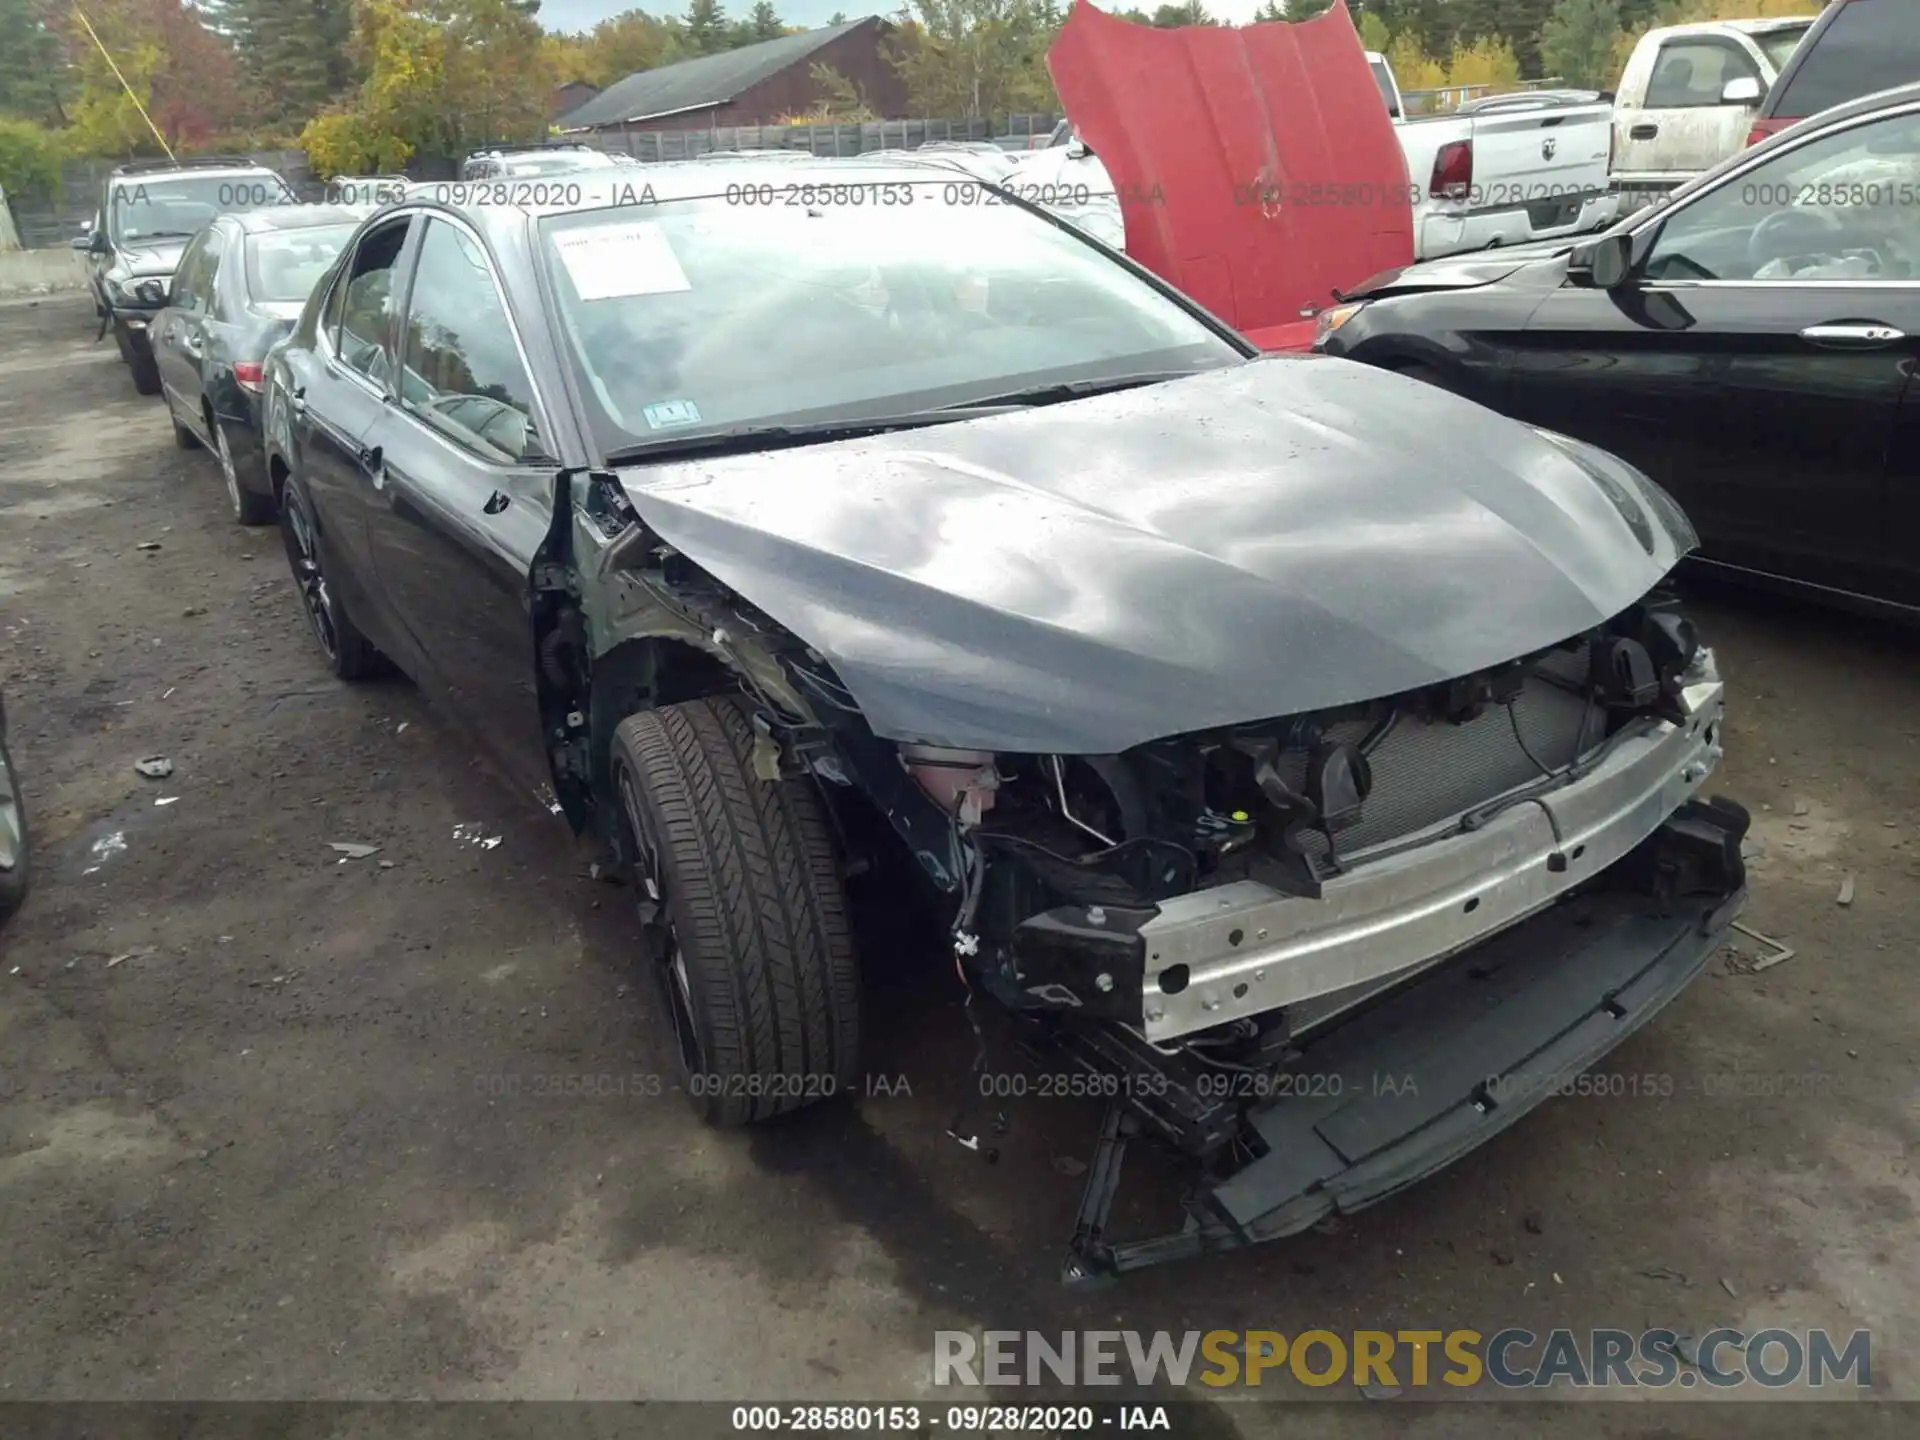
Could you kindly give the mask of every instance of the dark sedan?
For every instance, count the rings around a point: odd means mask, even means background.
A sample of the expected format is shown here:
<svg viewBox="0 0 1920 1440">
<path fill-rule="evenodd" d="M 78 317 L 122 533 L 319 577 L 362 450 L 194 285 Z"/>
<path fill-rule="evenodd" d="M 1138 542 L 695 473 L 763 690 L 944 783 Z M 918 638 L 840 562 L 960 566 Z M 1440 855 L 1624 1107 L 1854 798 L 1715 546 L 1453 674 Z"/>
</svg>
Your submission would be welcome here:
<svg viewBox="0 0 1920 1440">
<path fill-rule="evenodd" d="M 218 460 L 234 517 L 241 524 L 265 524 L 274 518 L 273 494 L 263 465 L 259 402 L 266 354 L 293 327 L 308 296 L 370 207 L 319 206 L 285 207 L 219 216 L 193 239 L 182 258 L 167 303 L 150 326 L 152 351 L 172 419 L 176 443 L 185 448 L 209 447 Z"/>
<path fill-rule="evenodd" d="M 1920 605 L 1920 403 L 1912 372 L 1920 355 L 1920 85 L 1911 85 L 1829 111 L 1783 132 L 1681 188 L 1668 200 L 1583 243 L 1459 257 L 1375 277 L 1322 315 L 1319 349 L 1430 380 L 1517 417 L 1598 444 L 1638 465 L 1679 499 L 1702 536 L 1702 562 L 1854 606 L 1912 612 Z"/>
<path fill-rule="evenodd" d="M 337 676 L 365 676 L 386 656 L 430 689 L 509 770 L 622 858 L 641 914 L 636 950 L 672 1032 L 686 1096 L 709 1122 L 746 1124 L 857 1087 L 863 989 L 843 878 L 870 870 L 950 936 L 951 952 L 917 957 L 1007 1012 L 1090 1093 L 1117 1102 L 1080 1217 L 1070 1278 L 1274 1238 L 1393 1193 L 1495 1133 L 1646 1020 L 1698 974 L 1744 900 L 1743 811 L 1700 792 L 1720 755 L 1723 683 L 1664 581 L 1695 538 L 1672 500 L 1614 456 L 1393 375 L 1316 357 L 1271 359 L 1123 256 L 945 164 L 732 160 L 569 177 L 566 204 L 398 203 L 365 223 L 268 364 L 266 440 L 289 557 L 318 644 Z M 1103 1240 L 1126 1122 L 1183 1155 L 1196 1186 L 1185 1231 L 1131 1247 Z M 1393 1072 L 1417 1083 L 1364 1095 L 1365 1076 Z"/>
</svg>

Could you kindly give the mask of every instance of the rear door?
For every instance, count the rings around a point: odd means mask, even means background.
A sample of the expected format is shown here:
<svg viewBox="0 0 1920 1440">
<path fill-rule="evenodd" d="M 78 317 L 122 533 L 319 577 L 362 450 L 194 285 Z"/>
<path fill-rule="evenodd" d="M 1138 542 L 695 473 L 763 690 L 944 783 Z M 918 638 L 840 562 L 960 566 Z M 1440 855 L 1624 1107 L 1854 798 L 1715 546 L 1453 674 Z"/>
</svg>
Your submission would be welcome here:
<svg viewBox="0 0 1920 1440">
<path fill-rule="evenodd" d="M 398 658 L 393 642 L 398 638 L 384 611 L 367 545 L 367 512 L 372 479 L 366 440 L 393 390 L 395 370 L 396 269 L 404 258 L 413 218 L 402 216 L 368 229 L 334 275 L 315 348 L 319 363 L 309 370 L 303 388 L 294 390 L 288 400 L 300 481 L 313 506 L 329 583 L 343 588 L 356 621 L 382 649 Z"/>
<path fill-rule="evenodd" d="M 542 414 L 502 288 L 480 238 L 459 221 L 436 214 L 425 222 L 401 328 L 403 385 L 397 401 L 367 439 L 379 466 L 368 529 L 377 574 L 432 685 L 530 793 L 550 780 L 537 703 L 529 578 L 534 557 L 550 526 L 556 462 L 541 457 Z"/>
<path fill-rule="evenodd" d="M 1763 56 L 1749 41 L 1729 35 L 1674 36 L 1662 42 L 1654 58 L 1641 106 L 1622 105 L 1616 113 L 1617 143 L 1615 170 L 1626 185 L 1667 178 L 1676 182 L 1703 171 L 1741 149 L 1754 114 L 1752 105 L 1724 101 L 1725 86 L 1738 79 L 1750 79 L 1763 95 L 1769 78 Z"/>
<path fill-rule="evenodd" d="M 1513 393 L 1521 415 L 1614 448 L 1673 492 L 1701 530 L 1706 558 L 1842 591 L 1887 594 L 1900 547 L 1889 529 L 1888 465 L 1901 404 L 1920 348 L 1920 106 L 1810 140 L 1734 174 L 1639 228 L 1635 243 L 1643 253 L 1630 281 L 1610 292 L 1571 284 L 1549 297 L 1530 321 Z"/>
<path fill-rule="evenodd" d="M 148 334 L 166 402 L 177 421 L 204 439 L 208 439 L 200 405 L 200 359 L 204 352 L 204 325 L 210 309 L 214 275 L 224 239 L 218 224 L 207 227 L 189 244 L 173 277 L 168 306 L 155 317 Z"/>
</svg>

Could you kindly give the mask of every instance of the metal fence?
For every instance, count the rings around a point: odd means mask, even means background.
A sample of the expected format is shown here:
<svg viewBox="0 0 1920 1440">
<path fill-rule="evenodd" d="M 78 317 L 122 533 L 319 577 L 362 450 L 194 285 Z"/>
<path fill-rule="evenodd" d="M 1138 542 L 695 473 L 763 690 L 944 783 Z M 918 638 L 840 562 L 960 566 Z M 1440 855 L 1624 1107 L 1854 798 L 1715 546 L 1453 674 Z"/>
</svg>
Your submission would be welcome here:
<svg viewBox="0 0 1920 1440">
<path fill-rule="evenodd" d="M 785 149 L 821 156 L 850 156 L 883 149 L 913 148 L 929 142 L 982 141 L 1010 135 L 1042 140 L 1054 129 L 1058 116 L 1035 113 L 991 120 L 899 120 L 843 124 L 721 127 L 693 130 L 582 133 L 568 138 L 650 162 L 689 159 L 718 150 Z M 95 212 L 116 160 L 100 159 L 65 163 L 59 199 L 12 197 L 9 202 L 22 247 L 30 249 L 65 246 Z M 304 200 L 318 200 L 326 188 L 313 175 L 304 150 L 250 151 L 247 158 L 281 174 Z M 424 155 L 410 161 L 405 170 L 415 180 L 445 180 L 454 177 L 460 157 Z"/>
</svg>

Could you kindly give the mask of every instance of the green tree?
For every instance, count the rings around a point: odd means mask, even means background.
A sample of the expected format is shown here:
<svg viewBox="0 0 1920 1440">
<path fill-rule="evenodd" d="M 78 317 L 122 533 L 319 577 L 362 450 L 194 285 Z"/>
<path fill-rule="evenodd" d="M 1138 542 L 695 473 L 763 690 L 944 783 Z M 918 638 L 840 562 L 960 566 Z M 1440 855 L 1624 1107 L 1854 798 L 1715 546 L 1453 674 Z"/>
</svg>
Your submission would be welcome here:
<svg viewBox="0 0 1920 1440">
<path fill-rule="evenodd" d="M 215 27 L 229 37 L 238 56 L 243 74 L 257 96 L 267 119 L 305 121 L 352 87 L 357 77 L 351 47 L 354 30 L 353 0 L 222 0 L 213 11 Z"/>
<path fill-rule="evenodd" d="M 1204 7 L 1200 0 L 1184 0 L 1179 4 L 1162 4 L 1157 7 L 1151 22 L 1156 28 L 1179 28 L 1193 26 L 1212 25 L 1217 23 Z"/>
<path fill-rule="evenodd" d="M 1043 58 L 1059 28 L 1061 12 L 1048 0 L 912 0 L 911 8 L 900 13 L 888 55 L 902 79 L 911 109 L 917 114 L 968 119 L 1057 110 L 1058 103 Z"/>
<path fill-rule="evenodd" d="M 1253 16 L 1253 23 L 1265 23 L 1283 21 L 1289 19 L 1286 6 L 1277 0 L 1266 0 Z"/>
<path fill-rule="evenodd" d="M 1377 12 L 1367 11 L 1360 16 L 1357 29 L 1364 49 L 1371 52 L 1384 53 L 1392 42 L 1393 36 L 1386 21 Z"/>
<path fill-rule="evenodd" d="M 60 142 L 53 133 L 31 121 L 0 117 L 0 191 L 15 197 L 57 197 L 60 190 Z"/>
<path fill-rule="evenodd" d="M 64 106 L 71 93 L 71 82 L 61 35 L 56 27 L 49 24 L 47 12 L 40 0 L 0 0 L 0 113 L 61 126 L 68 121 Z"/>
<path fill-rule="evenodd" d="M 788 32 L 770 0 L 759 0 L 752 8 L 748 18 L 752 41 L 757 42 L 778 38 Z"/>
<path fill-rule="evenodd" d="M 720 0 L 689 0 L 689 5 L 682 22 L 688 42 L 694 54 L 701 55 L 715 53 L 727 48 L 727 20 Z"/>
<path fill-rule="evenodd" d="M 1620 31 L 1620 0 L 1558 0 L 1540 35 L 1539 47 L 1544 74 L 1559 76 L 1569 87 L 1604 88 L 1612 83 L 1613 56 Z"/>
</svg>

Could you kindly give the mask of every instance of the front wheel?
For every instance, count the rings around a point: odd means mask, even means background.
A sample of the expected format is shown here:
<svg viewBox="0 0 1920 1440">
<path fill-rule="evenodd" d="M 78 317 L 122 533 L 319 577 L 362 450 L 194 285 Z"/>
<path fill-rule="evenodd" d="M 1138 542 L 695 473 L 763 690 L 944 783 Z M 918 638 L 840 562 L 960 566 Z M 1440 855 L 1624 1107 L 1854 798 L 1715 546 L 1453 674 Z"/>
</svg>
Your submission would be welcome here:
<svg viewBox="0 0 1920 1440">
<path fill-rule="evenodd" d="M 218 419 L 209 412 L 206 418 L 228 497 L 231 514 L 237 523 L 246 526 L 256 526 L 271 523 L 276 517 L 272 499 L 248 489 L 241 481 L 225 428 Z"/>
<path fill-rule="evenodd" d="M 289 483 L 280 512 L 280 529 L 298 590 L 312 632 L 332 672 L 341 680 L 356 681 L 379 673 L 383 669 L 381 654 L 359 630 L 326 576 L 316 530 L 305 498 Z"/>
<path fill-rule="evenodd" d="M 684 1089 L 700 1118 L 718 1127 L 750 1124 L 854 1089 L 859 1071 L 860 981 L 831 832 L 819 794 L 804 777 L 769 783 L 758 778 L 751 763 L 755 737 L 744 697 L 730 696 L 688 702 L 633 714 L 619 725 L 612 742 L 612 775 L 643 928 L 643 962 L 652 973 L 677 1047 Z"/>
<path fill-rule="evenodd" d="M 136 391 L 145 397 L 161 393 L 161 381 L 156 362 L 151 353 L 142 352 L 134 343 L 126 326 L 117 322 L 114 326 L 118 347 L 130 370 Z"/>
</svg>

